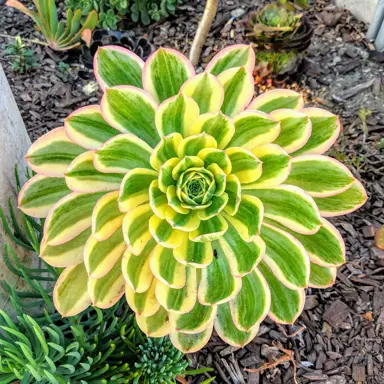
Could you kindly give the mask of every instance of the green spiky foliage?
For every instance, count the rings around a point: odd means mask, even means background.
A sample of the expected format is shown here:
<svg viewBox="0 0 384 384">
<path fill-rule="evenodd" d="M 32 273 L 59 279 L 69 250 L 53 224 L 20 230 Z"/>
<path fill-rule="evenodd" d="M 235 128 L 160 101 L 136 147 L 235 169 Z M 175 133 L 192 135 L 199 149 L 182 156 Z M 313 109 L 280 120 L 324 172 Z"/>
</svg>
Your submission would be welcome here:
<svg viewBox="0 0 384 384">
<path fill-rule="evenodd" d="M 68 10 L 66 16 L 66 22 L 58 20 L 58 14 L 55 0 L 34 0 L 36 11 L 30 10 L 17 0 L 8 0 L 6 3 L 7 6 L 17 9 L 31 18 L 35 23 L 37 29 L 41 31 L 51 49 L 59 51 L 64 51 L 78 47 L 82 40 L 89 45 L 93 29 L 97 26 L 98 21 L 98 15 L 96 11 L 90 12 L 85 20 L 81 23 L 82 13 L 79 9 Z"/>
<path fill-rule="evenodd" d="M 4 249 L 3 257 L 9 271 L 22 279 L 28 289 L 19 292 L 5 281 L 1 281 L 17 315 L 17 320 L 12 320 L 4 311 L 0 311 L 0 384 L 13 383 L 18 380 L 23 384 L 35 383 L 50 384 L 91 384 L 154 383 L 161 384 L 175 383 L 176 376 L 188 374 L 186 368 L 189 364 L 181 352 L 177 350 L 167 338 L 150 340 L 139 329 L 134 319 L 134 315 L 123 299 L 107 310 L 91 307 L 76 316 L 63 318 L 55 309 L 52 297 L 52 283 L 56 281 L 61 271 L 43 262 L 43 266 L 39 268 L 29 268 L 22 264 L 11 246 L 7 244 Z M 44 220 L 38 221 L 20 212 L 24 230 L 17 219 L 18 214 L 9 201 L 10 224 L 1 208 L 0 215 L 5 231 L 16 244 L 28 250 L 39 252 Z M 15 172 L 17 189 L 20 190 L 20 179 L 16 168 Z M 207 368 L 188 373 L 193 374 L 207 371 Z M 27 171 L 28 180 L 32 175 Z"/>
<path fill-rule="evenodd" d="M 127 348 L 123 348 L 124 344 L 119 346 L 110 340 L 119 337 L 118 331 L 127 323 L 132 325 L 132 316 L 125 314 L 108 322 L 109 327 L 103 328 L 103 322 L 98 322 L 96 316 L 103 318 L 103 316 L 95 313 L 95 317 L 89 319 L 89 326 L 79 324 L 66 328 L 66 324 L 58 325 L 52 323 L 42 326 L 29 315 L 19 316 L 17 324 L 4 312 L 0 310 L 0 325 L 3 334 L 0 343 L 0 382 L 5 384 L 20 380 L 23 384 L 34 383 L 60 384 L 75 383 L 109 383 L 113 384 L 128 383 L 133 373 L 130 365 L 126 361 L 129 353 L 133 360 L 134 352 Z"/>
<path fill-rule="evenodd" d="M 157 21 L 164 17 L 167 17 L 174 14 L 177 8 L 182 2 L 182 0 L 66 0 L 65 3 L 68 10 L 80 9 L 83 15 L 88 15 L 93 9 L 99 13 L 99 22 L 98 27 L 106 29 L 117 30 L 117 23 L 122 20 L 122 18 L 127 17 L 136 22 L 140 22 L 147 26 L 152 21 Z"/>
<path fill-rule="evenodd" d="M 110 383 L 115 384 L 128 383 L 136 371 L 134 364 L 139 350 L 138 346 L 145 340 L 135 324 L 132 313 L 122 300 L 106 311 L 95 308 L 89 308 L 81 314 L 70 318 L 62 318 L 55 310 L 52 298 L 52 290 L 49 283 L 57 278 L 59 272 L 50 267 L 44 268 L 27 268 L 19 262 L 13 249 L 8 244 L 4 251 L 4 259 L 9 270 L 26 281 L 28 287 L 26 291 L 19 292 L 12 286 L 3 281 L 3 287 L 8 294 L 18 317 L 15 323 L 5 313 L 1 311 L 0 324 L 3 334 L 0 340 L 0 382 L 5 384 L 20 380 L 23 384 L 39 382 L 48 384 L 83 383 Z M 28 244 L 33 248 L 33 241 Z"/>
<path fill-rule="evenodd" d="M 170 378 L 184 373 L 189 363 L 183 358 L 183 353 L 173 347 L 172 343 L 165 337 L 152 339 L 148 338 L 145 344 L 139 346 L 140 354 L 138 361 L 134 364 L 139 373 L 136 375 L 134 383 L 151 384 L 165 383 L 168 384 L 172 382 Z"/>
</svg>

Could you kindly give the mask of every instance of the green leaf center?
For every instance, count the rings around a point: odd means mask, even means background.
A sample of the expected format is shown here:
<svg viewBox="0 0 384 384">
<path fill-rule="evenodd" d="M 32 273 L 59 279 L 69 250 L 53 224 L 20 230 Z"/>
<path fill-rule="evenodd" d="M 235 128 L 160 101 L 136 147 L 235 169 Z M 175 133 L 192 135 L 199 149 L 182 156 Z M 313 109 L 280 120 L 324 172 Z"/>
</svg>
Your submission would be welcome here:
<svg viewBox="0 0 384 384">
<path fill-rule="evenodd" d="M 199 168 L 193 167 L 183 172 L 180 176 L 177 182 L 177 195 L 182 203 L 193 209 L 200 209 L 210 204 L 210 202 L 216 189 L 216 184 L 214 175 L 211 172 L 204 168 Z"/>
</svg>

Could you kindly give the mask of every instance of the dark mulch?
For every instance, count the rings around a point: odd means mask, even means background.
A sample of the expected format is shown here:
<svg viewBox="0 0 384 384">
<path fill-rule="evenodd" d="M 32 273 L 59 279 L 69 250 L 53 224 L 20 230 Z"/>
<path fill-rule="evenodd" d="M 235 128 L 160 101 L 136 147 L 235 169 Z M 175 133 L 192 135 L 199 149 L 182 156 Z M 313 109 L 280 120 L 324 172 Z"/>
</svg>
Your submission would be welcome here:
<svg viewBox="0 0 384 384">
<path fill-rule="evenodd" d="M 296 373 L 297 382 L 317 384 L 384 383 L 384 288 L 384 252 L 372 246 L 375 228 L 384 223 L 384 151 L 378 143 L 384 132 L 384 67 L 381 62 L 382 57 L 371 52 L 372 46 L 364 41 L 366 27 L 357 21 L 347 12 L 336 9 L 328 0 L 317 0 L 310 10 L 310 17 L 316 28 L 314 39 L 299 75 L 286 78 L 282 85 L 305 90 L 308 103 L 328 109 L 341 116 L 344 131 L 330 155 L 343 161 L 364 184 L 369 194 L 369 202 L 358 212 L 332 220 L 341 232 L 346 242 L 348 262 L 339 271 L 336 286 L 324 290 L 308 289 L 305 310 L 294 326 L 279 326 L 267 320 L 261 325 L 259 335 L 245 348 L 239 349 L 228 346 L 214 335 L 205 349 L 191 356 L 194 366 L 209 366 L 215 369 L 216 383 L 291 383 Z M 60 59 L 71 63 L 69 73 L 58 72 L 58 58 L 45 47 L 34 45 L 41 67 L 32 73 L 24 75 L 13 75 L 8 61 L 0 55 L 1 62 L 4 67 L 30 136 L 33 140 L 49 130 L 62 124 L 63 119 L 77 107 L 98 102 L 100 94 L 92 79 L 85 80 L 78 76 L 83 69 L 76 54 Z M 155 46 L 166 45 L 175 47 L 184 52 L 188 52 L 203 6 L 201 1 L 189 1 L 181 8 L 176 17 L 145 27 L 133 27 L 137 33 L 149 36 Z M 223 0 L 204 50 L 202 60 L 203 66 L 222 46 L 245 41 L 241 20 L 255 2 L 235 0 Z M 2 8 L 0 12 L 1 32 L 31 39 L 40 38 L 29 19 L 10 9 Z M 272 367 L 260 373 L 247 373 L 245 369 L 262 367 L 265 363 Z M 199 383 L 214 374 L 210 373 L 190 380 L 191 383 Z M 0 38 L 0 52 L 6 40 Z M 262 89 L 271 83 L 256 86 Z"/>
</svg>

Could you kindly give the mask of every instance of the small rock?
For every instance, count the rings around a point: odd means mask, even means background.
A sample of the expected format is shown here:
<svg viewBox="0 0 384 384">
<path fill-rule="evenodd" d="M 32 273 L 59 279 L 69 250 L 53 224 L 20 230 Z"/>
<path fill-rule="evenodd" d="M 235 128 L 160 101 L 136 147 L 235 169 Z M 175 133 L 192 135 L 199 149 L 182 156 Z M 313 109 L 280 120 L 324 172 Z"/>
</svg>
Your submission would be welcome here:
<svg viewBox="0 0 384 384">
<path fill-rule="evenodd" d="M 376 288 L 374 292 L 373 299 L 373 311 L 375 315 L 381 314 L 381 313 L 384 308 L 384 290 L 382 290 L 378 288 Z"/>
<path fill-rule="evenodd" d="M 22 93 L 21 95 L 20 93 L 20 98 L 25 102 L 31 102 L 32 100 L 33 99 L 29 96 L 30 95 L 26 93 Z"/>
<path fill-rule="evenodd" d="M 99 89 L 99 86 L 97 82 L 95 81 L 91 81 L 86 84 L 85 85 L 82 89 L 83 93 L 88 96 L 89 96 L 94 93 Z"/>
<path fill-rule="evenodd" d="M 377 320 L 377 323 L 380 324 L 384 324 L 384 308 L 382 308 L 380 312 L 380 314 Z"/>
<path fill-rule="evenodd" d="M 369 58 L 370 55 L 368 51 L 364 49 L 356 47 L 361 58 L 365 60 Z"/>
<path fill-rule="evenodd" d="M 206 57 L 210 56 L 212 51 L 212 47 L 210 46 L 206 48 L 203 52 L 203 53 L 202 57 Z"/>
<path fill-rule="evenodd" d="M 236 8 L 238 9 L 234 9 L 231 13 L 231 16 L 235 18 L 238 18 L 244 15 L 245 11 L 243 8 Z"/>
<path fill-rule="evenodd" d="M 339 63 L 343 61 L 341 57 L 340 56 L 336 56 L 335 58 L 334 56 L 333 63 L 332 61 L 331 65 L 334 66 Z"/>
<path fill-rule="evenodd" d="M 322 332 L 325 334 L 329 337 L 331 337 L 332 333 L 332 329 L 330 325 L 326 322 L 323 323 Z"/>
<path fill-rule="evenodd" d="M 260 373 L 258 372 L 252 372 L 248 374 L 248 379 L 247 383 L 250 384 L 259 384 L 260 382 Z"/>
<path fill-rule="evenodd" d="M 324 352 L 320 352 L 317 360 L 316 361 L 316 369 L 322 369 L 325 362 L 326 362 L 327 358 L 326 354 Z"/>
<path fill-rule="evenodd" d="M 261 336 L 269 332 L 270 330 L 270 328 L 264 325 L 261 325 L 259 329 L 259 331 L 257 335 L 260 337 Z"/>
</svg>

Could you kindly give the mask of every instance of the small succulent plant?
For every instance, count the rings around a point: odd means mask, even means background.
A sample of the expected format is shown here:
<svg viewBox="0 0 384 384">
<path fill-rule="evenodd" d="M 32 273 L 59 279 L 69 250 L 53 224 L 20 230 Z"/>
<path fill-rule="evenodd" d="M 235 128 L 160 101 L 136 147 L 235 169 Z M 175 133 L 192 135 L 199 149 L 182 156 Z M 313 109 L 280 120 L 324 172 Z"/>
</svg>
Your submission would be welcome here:
<svg viewBox="0 0 384 384">
<path fill-rule="evenodd" d="M 96 11 L 90 12 L 84 22 L 81 22 L 82 14 L 81 10 L 68 10 L 66 16 L 66 26 L 64 21 L 58 21 L 58 15 L 55 0 L 34 0 L 37 12 L 32 11 L 24 6 L 19 0 L 7 0 L 6 5 L 17 9 L 27 15 L 35 22 L 37 29 L 41 31 L 48 43 L 49 47 L 54 50 L 61 51 L 69 50 L 81 46 L 81 39 L 87 44 L 89 44 L 92 33 L 98 22 L 98 16 Z"/>
<path fill-rule="evenodd" d="M 81 60 L 86 67 L 92 69 L 93 65 L 94 57 L 99 47 L 111 45 L 119 46 L 128 49 L 145 61 L 152 52 L 153 50 L 152 46 L 145 37 L 136 37 L 135 33 L 132 31 L 123 32 L 107 30 L 95 30 L 92 36 L 92 42 L 89 47 L 83 46 L 82 51 Z"/>
<path fill-rule="evenodd" d="M 182 352 L 174 348 L 168 337 L 164 338 L 148 338 L 144 344 L 139 346 L 140 351 L 138 354 L 138 362 L 135 363 L 135 366 L 138 371 L 135 376 L 134 383 L 155 384 L 163 383 L 166 384 L 171 383 L 171 379 L 183 374 L 184 374 L 189 364 L 184 358 L 184 356 Z"/>
<path fill-rule="evenodd" d="M 298 14 L 290 9 L 286 4 L 278 3 L 267 4 L 260 12 L 250 12 L 248 22 L 253 31 L 248 36 L 252 37 L 254 36 L 263 38 L 264 37 L 269 38 L 273 37 L 277 38 L 281 38 L 289 34 L 290 35 L 295 33 L 299 28 L 302 22 L 302 14 Z"/>
<path fill-rule="evenodd" d="M 32 70 L 40 66 L 38 62 L 35 55 L 35 51 L 27 48 L 20 36 L 17 36 L 14 42 L 8 45 L 4 51 L 4 55 L 8 57 L 12 64 L 12 68 L 15 72 L 24 73 Z"/>
<path fill-rule="evenodd" d="M 151 20 L 157 21 L 164 17 L 167 17 L 174 14 L 177 8 L 182 2 L 182 0 L 102 0 L 65 0 L 66 9 L 80 9 L 83 15 L 87 15 L 93 10 L 97 11 L 99 15 L 99 22 L 98 27 L 102 28 L 115 30 L 119 27 L 117 25 L 120 21 L 124 22 L 124 17 L 128 15 L 133 22 L 140 22 L 146 25 L 150 24 Z M 120 24 L 120 30 L 124 30 L 121 26 Z"/>
<path fill-rule="evenodd" d="M 37 174 L 26 183 L 19 194 L 19 207 L 28 215 L 46 219 L 40 255 L 50 265 L 64 268 L 55 286 L 54 301 L 57 309 L 63 316 L 72 316 L 92 305 L 107 309 L 125 295 L 130 307 L 135 311 L 138 325 L 148 336 L 161 337 L 169 334 L 174 346 L 185 352 L 197 351 L 208 341 L 214 327 L 221 338 L 232 345 L 245 345 L 256 335 L 261 321 L 268 315 L 278 323 L 293 323 L 303 310 L 306 287 L 328 287 L 334 283 L 337 267 L 345 263 L 345 247 L 339 231 L 323 217 L 343 215 L 359 208 L 367 199 L 364 188 L 344 165 L 323 154 L 332 146 L 341 131 L 338 117 L 320 108 L 305 108 L 302 96 L 294 91 L 278 89 L 254 97 L 252 73 L 255 63 L 254 51 L 249 45 L 235 45 L 225 49 L 214 57 L 203 73 L 196 75 L 193 67 L 185 56 L 174 50 L 163 47 L 151 55 L 145 63 L 133 53 L 120 47 L 101 47 L 95 57 L 95 75 L 104 94 L 100 104 L 81 108 L 66 118 L 64 126 L 51 131 L 33 143 L 26 156 L 29 165 Z"/>
<path fill-rule="evenodd" d="M 148 25 L 151 21 L 151 20 L 158 21 L 163 17 L 167 17 L 172 14 L 174 14 L 177 8 L 182 2 L 182 0 L 133 0 L 132 5 L 130 9 L 131 13 L 131 17 L 134 22 L 139 22 L 141 21 L 144 25 Z"/>
<path fill-rule="evenodd" d="M 267 5 L 259 11 L 251 12 L 248 16 L 246 24 L 247 34 L 248 39 L 256 45 L 256 52 L 258 65 L 269 66 L 273 73 L 283 73 L 291 71 L 296 66 L 300 58 L 300 52 L 306 50 L 310 44 L 313 33 L 313 28 L 306 18 L 288 3 L 279 2 Z"/>
</svg>

